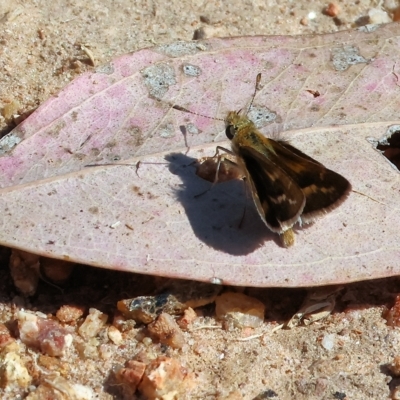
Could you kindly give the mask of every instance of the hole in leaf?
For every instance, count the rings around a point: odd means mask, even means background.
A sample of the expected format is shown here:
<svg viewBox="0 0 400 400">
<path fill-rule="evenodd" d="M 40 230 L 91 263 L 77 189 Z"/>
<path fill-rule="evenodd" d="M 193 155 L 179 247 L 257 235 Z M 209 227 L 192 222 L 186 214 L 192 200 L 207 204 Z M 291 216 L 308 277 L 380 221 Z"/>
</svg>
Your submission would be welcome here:
<svg viewBox="0 0 400 400">
<path fill-rule="evenodd" d="M 400 130 L 396 130 L 385 142 L 385 144 L 378 143 L 376 148 L 381 151 L 384 156 L 400 171 Z"/>
</svg>

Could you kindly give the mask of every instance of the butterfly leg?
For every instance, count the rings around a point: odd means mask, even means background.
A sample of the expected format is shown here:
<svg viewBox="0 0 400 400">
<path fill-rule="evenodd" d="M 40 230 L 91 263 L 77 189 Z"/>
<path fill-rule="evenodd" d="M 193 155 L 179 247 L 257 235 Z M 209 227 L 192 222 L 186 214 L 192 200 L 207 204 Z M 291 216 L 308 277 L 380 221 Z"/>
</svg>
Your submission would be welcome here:
<svg viewBox="0 0 400 400">
<path fill-rule="evenodd" d="M 212 182 L 212 186 L 205 191 L 195 196 L 196 198 L 202 196 L 210 190 L 219 182 L 223 182 L 228 181 L 234 179 L 240 179 L 243 177 L 239 168 L 236 163 L 220 153 L 223 152 L 232 155 L 231 151 L 221 146 L 217 146 L 215 154 L 211 157 L 206 157 L 198 164 L 196 174 L 205 180 Z"/>
<path fill-rule="evenodd" d="M 197 170 L 197 175 L 208 181 L 212 182 L 212 186 L 205 191 L 195 196 L 196 198 L 202 196 L 213 188 L 215 184 L 219 182 L 223 182 L 234 179 L 242 179 L 244 183 L 245 192 L 248 199 L 249 193 L 247 185 L 245 182 L 245 176 L 241 172 L 241 170 L 236 163 L 228 158 L 224 157 L 220 152 L 226 153 L 230 155 L 235 155 L 232 151 L 220 146 L 217 146 L 215 155 L 211 157 L 207 157 Z M 239 225 L 239 229 L 242 228 L 245 219 L 247 208 L 246 204 L 243 209 L 243 213 Z M 208 161 L 213 160 L 217 157 L 217 164 L 216 169 L 215 166 L 215 162 L 209 169 L 209 165 L 205 166 L 204 165 Z M 205 167 L 203 171 L 199 171 L 202 165 Z M 213 180 L 209 179 L 214 176 Z M 215 173 L 213 172 L 215 168 Z"/>
</svg>

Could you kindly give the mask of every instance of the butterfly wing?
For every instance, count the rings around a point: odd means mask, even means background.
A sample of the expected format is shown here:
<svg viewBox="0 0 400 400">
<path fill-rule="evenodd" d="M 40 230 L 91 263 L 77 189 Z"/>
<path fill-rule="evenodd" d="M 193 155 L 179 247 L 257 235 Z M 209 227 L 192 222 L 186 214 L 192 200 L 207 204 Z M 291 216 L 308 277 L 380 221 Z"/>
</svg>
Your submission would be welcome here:
<svg viewBox="0 0 400 400">
<path fill-rule="evenodd" d="M 289 151 L 302 158 L 308 160 L 325 168 L 323 165 L 311 157 L 301 151 L 286 141 L 281 140 L 277 141 L 269 140 L 272 142 L 278 143 L 280 145 Z"/>
<path fill-rule="evenodd" d="M 293 226 L 299 219 L 305 205 L 305 197 L 301 189 L 289 175 L 267 157 L 254 148 L 247 146 L 238 146 L 235 152 L 239 163 L 246 174 L 247 181 L 250 186 L 254 202 L 261 217 L 270 230 L 274 232 L 282 233 Z"/>
<path fill-rule="evenodd" d="M 330 211 L 340 205 L 348 196 L 351 189 L 351 185 L 346 178 L 335 172 L 325 167 L 320 163 L 310 157 L 294 147 L 285 142 L 278 142 L 269 140 L 275 154 L 270 155 L 272 163 L 281 161 L 279 165 L 297 184 L 303 192 L 306 199 L 306 203 L 301 216 L 302 222 L 308 223 L 314 220 L 318 217 Z"/>
</svg>

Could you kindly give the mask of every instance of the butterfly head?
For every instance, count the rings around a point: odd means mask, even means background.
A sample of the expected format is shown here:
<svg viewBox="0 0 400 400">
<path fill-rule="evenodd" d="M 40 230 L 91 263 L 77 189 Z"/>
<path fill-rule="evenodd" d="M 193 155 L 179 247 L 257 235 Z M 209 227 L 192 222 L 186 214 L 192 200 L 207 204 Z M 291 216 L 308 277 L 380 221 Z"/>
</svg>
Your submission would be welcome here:
<svg viewBox="0 0 400 400">
<path fill-rule="evenodd" d="M 226 128 L 225 132 L 228 139 L 232 140 L 236 136 L 238 132 L 246 128 L 251 128 L 255 125 L 251 122 L 247 116 L 240 115 L 241 110 L 238 111 L 230 111 L 227 116 L 225 120 L 225 124 Z"/>
<path fill-rule="evenodd" d="M 241 116 L 240 118 L 239 112 L 234 111 L 230 111 L 227 116 L 225 120 L 226 130 L 226 136 L 231 140 L 233 139 L 236 134 L 238 130 L 238 125 L 240 121 Z"/>
</svg>

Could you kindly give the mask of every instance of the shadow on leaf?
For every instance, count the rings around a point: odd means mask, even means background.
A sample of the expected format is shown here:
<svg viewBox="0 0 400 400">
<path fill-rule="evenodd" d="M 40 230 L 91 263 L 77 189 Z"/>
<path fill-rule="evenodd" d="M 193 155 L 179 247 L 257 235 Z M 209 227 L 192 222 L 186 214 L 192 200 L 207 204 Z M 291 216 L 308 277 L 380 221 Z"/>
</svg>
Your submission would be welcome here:
<svg viewBox="0 0 400 400">
<path fill-rule="evenodd" d="M 265 226 L 257 212 L 250 195 L 247 196 L 243 180 L 233 180 L 217 184 L 211 188 L 211 183 L 204 180 L 196 175 L 194 165 L 195 159 L 180 153 L 172 153 L 165 157 L 169 164 L 170 172 L 180 177 L 182 181 L 181 189 L 176 190 L 177 199 L 182 203 L 194 233 L 203 243 L 232 255 L 245 255 L 252 252 L 269 240 L 274 240 L 279 247 L 280 241 L 278 235 L 274 234 Z M 246 209 L 245 218 L 240 226 L 245 207 Z M 208 191 L 201 196 L 195 197 L 204 191 Z"/>
</svg>

